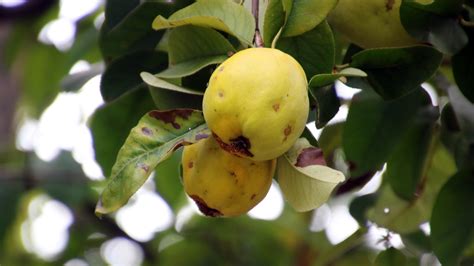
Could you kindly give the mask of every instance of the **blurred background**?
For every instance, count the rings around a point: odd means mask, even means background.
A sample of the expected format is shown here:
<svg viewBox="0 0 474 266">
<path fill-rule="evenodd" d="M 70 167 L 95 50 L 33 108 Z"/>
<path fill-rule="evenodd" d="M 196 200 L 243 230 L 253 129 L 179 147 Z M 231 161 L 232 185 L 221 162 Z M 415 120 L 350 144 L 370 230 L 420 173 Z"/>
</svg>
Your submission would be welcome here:
<svg viewBox="0 0 474 266">
<path fill-rule="evenodd" d="M 100 81 L 104 66 L 98 43 L 99 31 L 104 19 L 104 0 L 31 0 L 0 0 L 0 265 L 243 265 L 313 265 L 315 261 L 319 265 L 369 265 L 379 251 L 391 246 L 403 249 L 404 244 L 400 237 L 374 225 L 363 227 L 349 214 L 349 202 L 355 197 L 374 192 L 380 184 L 380 173 L 358 192 L 333 197 L 329 202 L 313 212 L 297 213 L 285 204 L 275 182 L 267 197 L 246 216 L 229 219 L 214 219 L 201 216 L 195 206 L 184 194 L 179 178 L 180 153 L 175 154 L 158 168 L 128 204 L 113 215 L 97 218 L 93 212 L 99 193 L 104 186 L 105 175 L 95 158 L 91 125 L 91 115 L 104 104 L 100 92 Z M 433 265 L 437 260 L 428 253 L 421 256 L 421 265 Z M 348 109 L 343 106 L 332 124 L 343 121 Z M 350 89 L 339 91 L 339 96 L 348 99 L 352 96 Z M 113 136 L 116 132 L 111 130 L 103 134 Z M 313 134 L 321 134 L 314 129 Z"/>
</svg>

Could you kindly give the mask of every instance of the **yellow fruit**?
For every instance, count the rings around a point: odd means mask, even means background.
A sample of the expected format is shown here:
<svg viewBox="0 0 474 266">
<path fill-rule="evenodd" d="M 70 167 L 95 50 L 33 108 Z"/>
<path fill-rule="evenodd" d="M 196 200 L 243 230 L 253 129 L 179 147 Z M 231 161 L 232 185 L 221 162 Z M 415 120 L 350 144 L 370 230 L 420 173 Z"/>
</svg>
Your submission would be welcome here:
<svg viewBox="0 0 474 266">
<path fill-rule="evenodd" d="M 343 35 L 350 41 L 363 48 L 394 47 L 415 45 L 419 42 L 408 34 L 402 26 L 399 15 L 401 0 L 339 0 L 334 10 L 329 14 L 328 19 L 332 27 Z"/>
<path fill-rule="evenodd" d="M 270 187 L 275 170 L 276 164 L 276 160 L 256 162 L 243 158 L 235 156 L 221 149 L 218 144 L 212 136 L 189 146 L 184 147 L 182 158 L 183 176 L 184 188 L 187 194 L 195 201 L 201 212 L 208 216 L 221 216 L 225 217 L 236 216 L 246 213 L 261 201 L 266 195 Z"/>
<path fill-rule="evenodd" d="M 307 94 L 307 81 L 304 71 L 297 61 L 289 55 L 276 49 L 264 48 L 251 48 L 239 52 L 235 54 L 220 65 L 211 76 L 203 101 L 203 109 L 205 120 L 223 149 L 242 157 L 246 157 L 255 161 L 263 161 L 273 159 L 287 151 L 301 134 L 305 126 L 309 109 L 309 102 Z"/>
</svg>

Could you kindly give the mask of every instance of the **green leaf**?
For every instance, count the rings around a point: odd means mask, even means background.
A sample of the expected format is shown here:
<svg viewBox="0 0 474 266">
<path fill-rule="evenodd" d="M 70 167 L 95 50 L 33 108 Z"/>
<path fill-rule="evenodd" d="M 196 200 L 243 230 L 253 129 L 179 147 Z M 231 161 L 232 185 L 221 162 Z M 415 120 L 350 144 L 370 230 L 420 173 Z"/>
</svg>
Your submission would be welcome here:
<svg viewBox="0 0 474 266">
<path fill-rule="evenodd" d="M 95 154 L 95 158 L 101 167 L 105 176 L 109 176 L 112 167 L 115 161 L 118 151 L 126 139 L 129 131 L 133 128 L 142 116 L 149 111 L 154 109 L 155 106 L 149 92 L 144 88 L 140 88 L 132 91 L 115 100 L 100 107 L 96 110 L 91 119 L 90 126 L 92 134 Z"/>
<path fill-rule="evenodd" d="M 140 77 L 140 72 L 143 71 L 158 72 L 166 67 L 167 57 L 166 53 L 151 51 L 138 51 L 121 57 L 113 61 L 107 68 L 102 77 L 100 86 L 103 99 L 108 102 L 117 98 L 128 91 L 135 89 L 143 83 Z"/>
<path fill-rule="evenodd" d="M 97 75 L 101 74 L 104 70 L 104 65 L 101 63 L 96 64 L 92 65 L 90 69 L 72 74 L 69 75 L 62 79 L 61 84 L 62 89 L 65 91 L 69 92 L 76 91 L 82 88 L 89 80 Z"/>
<path fill-rule="evenodd" d="M 157 74 L 157 77 L 166 78 L 177 78 L 191 75 L 208 65 L 220 63 L 227 59 L 229 54 L 235 52 L 234 48 L 226 38 L 216 31 L 212 29 L 189 25 L 172 29 L 170 33 L 168 42 L 169 58 L 169 68 Z"/>
<path fill-rule="evenodd" d="M 175 211 L 176 213 L 179 207 L 186 203 L 186 198 L 180 178 L 180 172 L 181 158 L 182 154 L 181 150 L 177 150 L 167 159 L 161 162 L 155 169 L 155 177 L 156 189 L 157 191 Z"/>
<path fill-rule="evenodd" d="M 310 95 L 314 101 L 316 108 L 316 117 L 315 122 L 318 129 L 323 127 L 336 115 L 339 110 L 340 105 L 340 101 L 336 93 L 334 82 L 339 79 L 343 77 L 366 77 L 367 75 L 362 71 L 358 69 L 352 68 L 345 68 L 341 72 L 332 74 L 318 74 L 312 77 L 309 83 L 309 89 Z"/>
<path fill-rule="evenodd" d="M 141 50 L 153 50 L 161 38 L 164 33 L 154 31 L 151 27 L 153 19 L 159 14 L 163 16 L 168 16 L 177 10 L 184 7 L 192 2 L 191 0 L 180 0 L 168 1 L 164 0 L 150 1 L 140 1 L 136 0 L 130 1 L 112 0 L 106 2 L 105 15 L 105 21 L 101 31 L 99 42 L 100 47 L 105 60 L 109 62 L 114 59 L 125 54 Z"/>
<path fill-rule="evenodd" d="M 411 0 L 403 0 L 400 9 L 400 18 L 403 26 L 411 35 L 421 41 L 430 43 L 444 53 L 451 55 L 456 53 L 466 45 L 468 40 L 466 34 L 462 29 L 458 22 L 458 17 L 462 9 L 463 0 L 437 0 L 427 5 Z"/>
<path fill-rule="evenodd" d="M 474 30 L 470 29 L 465 29 L 468 33 L 469 39 L 469 43 L 458 53 L 452 57 L 452 69 L 453 73 L 456 83 L 461 91 L 468 100 L 472 103 L 474 103 L 474 75 L 472 75 L 472 69 L 474 69 Z"/>
<path fill-rule="evenodd" d="M 340 101 L 338 97 L 335 89 L 335 85 L 327 85 L 323 87 L 309 87 L 309 92 L 316 105 L 316 115 L 315 124 L 318 129 L 322 128 L 336 115 L 339 110 L 340 105 Z"/>
<path fill-rule="evenodd" d="M 474 189 L 474 176 L 472 171 L 460 171 L 448 181 L 440 191 L 435 203 L 430 223 L 431 227 L 431 242 L 435 253 L 443 265 L 457 265 L 464 250 L 473 239 L 474 227 L 474 198 L 471 193 Z"/>
<path fill-rule="evenodd" d="M 266 47 L 270 47 L 275 37 L 285 23 L 285 12 L 283 8 L 282 0 L 269 0 L 265 13 L 263 28 L 263 37 L 264 43 Z"/>
<path fill-rule="evenodd" d="M 356 198 L 351 202 L 349 207 L 349 211 L 353 218 L 358 221 L 359 224 L 365 226 L 367 223 L 367 213 L 368 209 L 374 205 L 377 198 L 377 194 L 368 194 Z"/>
<path fill-rule="evenodd" d="M 177 92 L 195 95 L 201 95 L 205 94 L 203 92 L 185 88 L 174 84 L 165 80 L 158 78 L 158 77 L 147 72 L 142 72 L 141 71 L 140 76 L 144 82 L 150 86 L 157 88 L 169 90 Z"/>
<path fill-rule="evenodd" d="M 205 27 L 209 27 L 226 32 L 239 38 L 239 39 L 247 44 L 251 44 L 252 42 L 255 30 L 255 21 L 251 13 L 242 6 L 230 0 L 199 0 L 193 4 L 174 13 L 167 19 L 160 15 L 156 17 L 152 25 L 154 30 L 158 30 L 187 25 L 193 25 Z"/>
<path fill-rule="evenodd" d="M 329 13 L 337 4 L 337 0 L 321 0 L 317 1 L 311 0 L 294 0 L 292 4 L 291 11 L 287 16 L 287 18 L 282 34 L 283 37 L 290 37 L 300 35 L 311 30 L 324 21 Z"/>
<path fill-rule="evenodd" d="M 400 251 L 392 247 L 380 252 L 375 261 L 374 265 L 377 266 L 393 266 L 406 265 L 407 261 L 407 259 L 405 255 Z"/>
<path fill-rule="evenodd" d="M 394 192 L 402 199 L 410 200 L 416 197 L 416 193 L 421 180 L 425 176 L 427 168 L 430 164 L 432 150 L 434 142 L 437 138 L 435 136 L 437 132 L 435 126 L 439 111 L 434 107 L 429 107 L 421 114 L 414 114 L 418 116 L 413 125 L 403 137 L 400 144 L 397 146 L 387 162 L 387 167 L 384 178 L 388 181 Z"/>
<path fill-rule="evenodd" d="M 160 162 L 168 158 L 174 150 L 184 145 L 196 142 L 199 138 L 201 134 L 209 134 L 203 118 L 202 112 L 189 109 L 174 109 L 176 110 L 158 111 L 151 111 L 140 119 L 138 125 L 133 128 L 119 152 L 110 177 L 107 186 L 102 193 L 96 207 L 96 214 L 100 215 L 112 212 L 124 205 L 129 199 L 144 183 L 150 174 Z"/>
<path fill-rule="evenodd" d="M 352 56 L 351 67 L 360 68 L 368 74 L 368 81 L 379 94 L 385 99 L 391 99 L 400 97 L 418 88 L 421 84 L 432 76 L 438 68 L 442 59 L 442 54 L 432 47 L 426 46 L 413 46 L 415 47 L 397 48 L 380 48 L 364 50 Z"/>
<path fill-rule="evenodd" d="M 307 77 L 311 77 L 317 74 L 326 73 L 331 73 L 334 65 L 335 57 L 335 41 L 331 29 L 325 20 L 315 28 L 301 35 L 290 37 L 280 38 L 275 47 L 289 54 L 297 60 L 302 66 L 305 71 Z"/>
<path fill-rule="evenodd" d="M 411 124 L 415 114 L 424 106 L 430 103 L 430 98 L 424 90 L 420 89 L 400 98 L 390 101 L 385 101 L 378 95 L 371 90 L 367 89 L 362 91 L 354 96 L 351 104 L 345 125 L 343 136 L 343 147 L 348 160 L 351 165 L 351 172 L 356 176 L 379 169 L 382 165 L 389 157 L 404 134 Z"/>
<path fill-rule="evenodd" d="M 367 74 L 363 71 L 359 69 L 353 68 L 345 68 L 338 73 L 324 74 L 320 74 L 314 75 L 311 79 L 309 83 L 309 88 L 321 87 L 325 86 L 330 85 L 342 77 L 367 77 Z"/>
<path fill-rule="evenodd" d="M 303 212 L 311 210 L 320 206 L 327 201 L 335 187 L 341 182 L 345 180 L 344 175 L 340 172 L 325 166 L 325 161 L 321 150 L 310 145 L 307 139 L 301 138 L 295 144 L 288 152 L 278 158 L 278 166 L 277 170 L 278 182 L 286 201 L 297 211 Z"/>
<path fill-rule="evenodd" d="M 411 201 L 407 201 L 398 197 L 388 184 L 383 185 L 380 189 L 378 198 L 374 207 L 369 210 L 367 214 L 369 219 L 379 225 L 395 232 L 403 234 L 410 233 L 418 230 L 420 224 L 429 221 L 436 197 L 443 186 L 446 182 L 456 171 L 456 167 L 452 157 L 446 149 L 440 143 L 434 150 L 434 154 L 430 166 L 426 175 L 426 180 L 423 187 L 418 192 L 418 197 Z"/>
</svg>

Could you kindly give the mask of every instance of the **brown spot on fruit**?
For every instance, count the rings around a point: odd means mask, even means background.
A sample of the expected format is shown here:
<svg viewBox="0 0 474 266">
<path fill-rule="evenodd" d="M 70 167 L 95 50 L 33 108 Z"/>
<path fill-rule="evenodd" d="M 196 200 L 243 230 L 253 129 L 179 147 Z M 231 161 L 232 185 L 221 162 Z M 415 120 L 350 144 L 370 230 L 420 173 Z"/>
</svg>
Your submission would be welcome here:
<svg viewBox="0 0 474 266">
<path fill-rule="evenodd" d="M 176 109 L 174 110 L 164 111 L 160 111 L 156 110 L 149 113 L 150 116 L 165 123 L 170 123 L 176 129 L 180 129 L 181 125 L 176 122 L 176 118 L 179 117 L 184 118 L 182 119 L 187 120 L 189 116 L 193 113 L 193 110 L 189 109 Z"/>
<path fill-rule="evenodd" d="M 286 141 L 289 135 L 290 135 L 292 131 L 292 128 L 289 124 L 284 130 L 284 136 L 285 136 L 283 141 Z"/>
<path fill-rule="evenodd" d="M 231 171 L 229 173 L 232 177 L 236 177 L 236 176 L 235 172 Z"/>
<path fill-rule="evenodd" d="M 256 196 L 256 194 L 252 194 L 250 198 L 251 200 L 255 200 L 254 199 Z"/>
<path fill-rule="evenodd" d="M 219 67 L 219 72 L 222 72 L 224 70 L 224 66 L 220 66 L 222 67 Z"/>
<path fill-rule="evenodd" d="M 230 144 L 226 143 L 220 139 L 214 132 L 213 135 L 215 139 L 221 148 L 233 154 L 238 156 L 253 157 L 254 155 L 250 152 L 251 144 L 248 138 L 244 137 L 245 136 L 240 136 L 234 139 L 230 139 Z"/>
<path fill-rule="evenodd" d="M 143 134 L 149 136 L 151 136 L 153 134 L 152 130 L 146 127 L 144 127 L 141 129 Z"/>
<path fill-rule="evenodd" d="M 302 150 L 298 156 L 296 161 L 295 166 L 300 167 L 305 167 L 313 165 L 326 165 L 326 162 L 324 158 L 322 150 L 318 148 L 313 147 L 309 147 Z"/>
<path fill-rule="evenodd" d="M 281 104 L 277 103 L 272 106 L 272 107 L 275 112 L 277 112 L 279 110 L 280 106 L 280 105 Z"/>
<path fill-rule="evenodd" d="M 190 196 L 195 202 L 199 209 L 204 215 L 212 217 L 216 217 L 223 216 L 223 215 L 219 210 L 211 208 L 205 203 L 203 199 L 196 195 L 190 195 Z"/>
<path fill-rule="evenodd" d="M 392 10 L 395 3 L 395 0 L 387 0 L 386 4 L 385 6 L 387 11 L 388 11 Z"/>
<path fill-rule="evenodd" d="M 220 98 L 224 97 L 224 95 L 223 91 L 219 91 L 218 94 L 218 95 Z"/>
<path fill-rule="evenodd" d="M 192 161 L 188 163 L 188 168 L 193 168 L 193 162 Z"/>
</svg>

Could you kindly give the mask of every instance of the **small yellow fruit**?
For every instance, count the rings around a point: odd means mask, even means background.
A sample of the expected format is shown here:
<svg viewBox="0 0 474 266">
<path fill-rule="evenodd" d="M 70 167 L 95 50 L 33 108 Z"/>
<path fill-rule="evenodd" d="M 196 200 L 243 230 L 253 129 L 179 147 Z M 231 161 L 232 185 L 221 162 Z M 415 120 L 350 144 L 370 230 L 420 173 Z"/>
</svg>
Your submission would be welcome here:
<svg viewBox="0 0 474 266">
<path fill-rule="evenodd" d="M 211 136 L 207 138 L 189 146 L 185 146 L 182 157 L 183 177 L 184 188 L 187 194 L 195 201 L 201 212 L 208 216 L 221 216 L 225 217 L 236 216 L 246 213 L 261 201 L 266 195 L 270 187 L 275 170 L 276 164 L 276 160 L 256 162 L 243 158 L 235 156 L 221 149 L 214 138 Z"/>
<path fill-rule="evenodd" d="M 395 47 L 415 45 L 419 42 L 408 34 L 402 26 L 399 13 L 400 11 L 401 0 L 340 0 L 333 11 L 329 14 L 328 18 L 330 25 L 344 36 L 350 41 L 363 48 Z"/>
<path fill-rule="evenodd" d="M 276 158 L 288 150 L 302 133 L 306 124 L 309 108 L 309 102 L 307 92 L 307 81 L 304 71 L 298 62 L 289 55 L 276 49 L 264 48 L 250 48 L 239 52 L 235 54 L 220 65 L 211 76 L 203 101 L 203 109 L 205 120 L 215 136 L 221 147 L 231 153 L 257 161 L 263 161 Z"/>
</svg>

